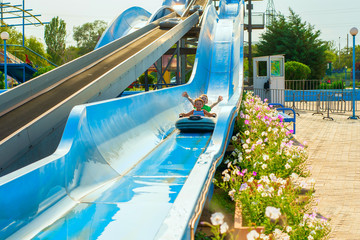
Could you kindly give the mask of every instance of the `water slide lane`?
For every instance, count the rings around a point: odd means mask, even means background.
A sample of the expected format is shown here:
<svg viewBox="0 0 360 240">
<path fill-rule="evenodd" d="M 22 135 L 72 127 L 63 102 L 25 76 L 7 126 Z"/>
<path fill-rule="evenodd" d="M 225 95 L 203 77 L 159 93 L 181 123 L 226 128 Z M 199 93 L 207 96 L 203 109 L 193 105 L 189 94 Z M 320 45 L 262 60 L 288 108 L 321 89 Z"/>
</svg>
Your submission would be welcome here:
<svg viewBox="0 0 360 240">
<path fill-rule="evenodd" d="M 174 131 L 153 151 L 124 175 L 115 178 L 80 200 L 78 204 L 61 218 L 35 236 L 34 239 L 75 239 L 80 237 L 84 239 L 111 239 L 111 236 L 117 236 L 123 239 L 153 239 L 163 220 L 172 205 L 200 154 L 205 151 L 211 137 L 210 133 L 191 134 Z M 137 230 L 141 225 L 141 231 Z M 136 214 L 133 213 L 136 208 Z"/>
</svg>

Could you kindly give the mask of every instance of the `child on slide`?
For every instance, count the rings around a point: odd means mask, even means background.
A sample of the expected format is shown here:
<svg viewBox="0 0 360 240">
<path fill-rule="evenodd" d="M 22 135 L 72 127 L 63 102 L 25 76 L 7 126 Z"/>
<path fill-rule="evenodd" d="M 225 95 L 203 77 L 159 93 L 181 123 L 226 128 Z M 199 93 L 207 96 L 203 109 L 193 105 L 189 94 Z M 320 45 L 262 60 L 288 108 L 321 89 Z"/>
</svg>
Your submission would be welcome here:
<svg viewBox="0 0 360 240">
<path fill-rule="evenodd" d="M 207 111 L 203 109 L 204 105 L 204 103 L 203 99 L 199 98 L 198 98 L 194 100 L 194 109 L 187 113 L 181 113 L 180 112 L 179 117 L 187 117 L 193 115 L 203 116 L 212 117 L 216 117 L 216 113 L 210 113 Z"/>
<path fill-rule="evenodd" d="M 213 103 L 211 106 L 206 105 L 208 102 L 208 98 L 206 94 L 202 94 L 199 98 L 200 98 L 204 101 L 204 105 L 202 109 L 206 110 L 207 112 L 211 112 L 211 109 L 215 106 L 220 102 L 224 99 L 223 98 L 222 96 L 219 96 L 217 102 Z M 187 98 L 191 103 L 192 104 L 194 105 L 194 103 L 193 99 L 190 98 L 187 92 L 183 92 L 182 96 Z"/>
</svg>

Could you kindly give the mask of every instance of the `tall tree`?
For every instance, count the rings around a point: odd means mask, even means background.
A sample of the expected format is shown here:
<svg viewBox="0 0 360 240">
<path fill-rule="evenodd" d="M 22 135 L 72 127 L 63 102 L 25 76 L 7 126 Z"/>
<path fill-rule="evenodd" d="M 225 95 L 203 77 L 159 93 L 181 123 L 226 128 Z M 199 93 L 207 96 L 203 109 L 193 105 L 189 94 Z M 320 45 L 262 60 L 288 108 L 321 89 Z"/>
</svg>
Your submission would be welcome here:
<svg viewBox="0 0 360 240">
<path fill-rule="evenodd" d="M 66 35 L 66 24 L 63 20 L 58 17 L 54 17 L 50 22 L 50 24 L 46 25 L 45 28 L 45 35 L 44 35 L 46 46 L 47 44 L 47 53 L 49 54 L 50 58 L 51 61 L 59 65 L 60 65 L 65 62 L 64 61 L 64 55 L 66 47 L 65 41 Z"/>
<path fill-rule="evenodd" d="M 31 37 L 25 39 L 25 46 L 29 48 L 38 54 L 45 58 L 48 58 L 48 55 L 46 53 L 45 49 L 44 44 L 39 41 L 36 37 L 32 36 L 29 36 Z M 26 53 L 32 62 L 34 66 L 46 66 L 50 64 L 44 59 L 40 57 L 39 57 L 31 52 L 26 52 Z"/>
<path fill-rule="evenodd" d="M 310 79 L 320 79 L 324 76 L 326 68 L 326 56 L 325 52 L 327 49 L 327 42 L 323 41 L 319 39 L 321 33 L 317 30 L 314 30 L 314 26 L 302 21 L 301 18 L 290 8 L 290 16 L 286 18 L 282 15 L 278 16 L 268 27 L 266 32 L 262 35 L 258 47 L 258 55 L 266 55 L 285 54 L 286 61 L 295 61 L 300 62 L 310 67 L 311 70 Z"/>
<path fill-rule="evenodd" d="M 82 55 L 91 51 L 94 49 L 103 32 L 104 32 L 108 24 L 104 21 L 99 20 L 95 20 L 95 21 L 90 23 L 86 23 L 78 27 L 74 27 L 74 32 L 73 37 L 76 42 L 77 42 L 77 46 L 80 50 L 80 54 Z"/>
</svg>

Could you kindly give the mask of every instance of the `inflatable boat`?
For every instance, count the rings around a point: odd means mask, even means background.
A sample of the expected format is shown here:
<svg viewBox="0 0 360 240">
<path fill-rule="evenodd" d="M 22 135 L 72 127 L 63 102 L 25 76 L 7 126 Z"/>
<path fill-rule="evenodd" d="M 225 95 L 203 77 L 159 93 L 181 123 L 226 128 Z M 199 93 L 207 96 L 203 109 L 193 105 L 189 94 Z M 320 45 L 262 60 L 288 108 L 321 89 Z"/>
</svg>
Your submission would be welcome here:
<svg viewBox="0 0 360 240">
<path fill-rule="evenodd" d="M 177 120 L 175 125 L 177 129 L 184 132 L 189 131 L 187 132 L 202 131 L 206 131 L 206 132 L 214 130 L 216 122 L 216 118 L 203 117 L 201 116 L 193 115 L 189 117 L 181 117 Z"/>
</svg>

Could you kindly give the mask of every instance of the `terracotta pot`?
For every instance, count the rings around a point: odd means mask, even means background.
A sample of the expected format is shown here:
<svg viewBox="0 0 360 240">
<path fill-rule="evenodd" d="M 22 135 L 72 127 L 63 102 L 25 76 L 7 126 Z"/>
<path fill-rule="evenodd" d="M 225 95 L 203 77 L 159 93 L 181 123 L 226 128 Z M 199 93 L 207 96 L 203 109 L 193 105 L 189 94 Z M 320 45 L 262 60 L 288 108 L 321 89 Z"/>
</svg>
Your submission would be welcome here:
<svg viewBox="0 0 360 240">
<path fill-rule="evenodd" d="M 235 209 L 234 220 L 235 238 L 235 239 L 240 240 L 247 240 L 247 234 L 253 230 L 257 231 L 259 234 L 264 233 L 264 228 L 263 226 L 249 227 L 244 227 L 243 225 L 242 210 L 240 204 L 236 203 Z"/>
</svg>

